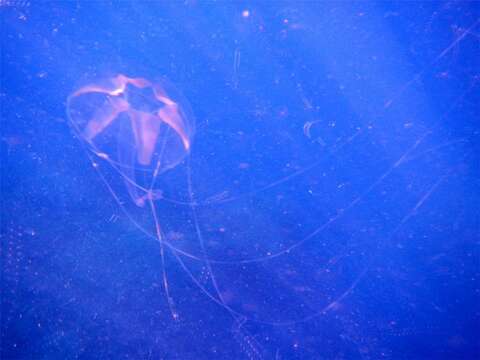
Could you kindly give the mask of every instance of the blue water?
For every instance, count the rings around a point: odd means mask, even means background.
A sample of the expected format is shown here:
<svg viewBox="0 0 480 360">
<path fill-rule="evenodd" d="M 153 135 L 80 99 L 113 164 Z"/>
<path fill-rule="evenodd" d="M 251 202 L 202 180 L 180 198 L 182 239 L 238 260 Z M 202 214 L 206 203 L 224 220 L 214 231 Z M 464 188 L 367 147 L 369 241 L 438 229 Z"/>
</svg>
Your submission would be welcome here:
<svg viewBox="0 0 480 360">
<path fill-rule="evenodd" d="M 480 97 L 480 8 L 476 2 L 236 2 L 218 4 L 198 2 L 36 2 L 8 0 L 0 2 L 2 20 L 1 109 L 1 200 L 2 250 L 1 359 L 480 359 L 480 257 L 479 111 Z M 142 145 L 133 128 L 160 110 L 178 111 L 189 127 L 182 139 L 167 117 L 155 117 L 163 126 L 154 139 L 155 152 L 141 161 Z M 123 93 L 113 84 L 118 74 L 149 81 L 147 89 L 130 82 Z M 93 119 L 105 119 L 112 114 L 111 122 L 93 138 L 82 128 Z M 126 102 L 131 109 L 113 117 L 113 111 Z M 89 89 L 88 98 L 76 99 L 78 89 Z"/>
</svg>

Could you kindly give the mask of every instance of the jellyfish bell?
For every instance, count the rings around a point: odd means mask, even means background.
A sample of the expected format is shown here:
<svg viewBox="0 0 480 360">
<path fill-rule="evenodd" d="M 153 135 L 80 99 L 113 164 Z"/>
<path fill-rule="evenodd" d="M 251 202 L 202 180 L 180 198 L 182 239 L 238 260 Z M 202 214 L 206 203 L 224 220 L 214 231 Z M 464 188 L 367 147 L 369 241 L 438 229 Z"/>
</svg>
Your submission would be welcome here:
<svg viewBox="0 0 480 360">
<path fill-rule="evenodd" d="M 67 113 L 72 127 L 80 139 L 95 156 L 109 163 L 120 176 L 125 184 L 132 201 L 138 206 L 144 206 L 146 199 L 156 200 L 161 192 L 155 189 L 158 176 L 181 163 L 190 151 L 195 129 L 193 113 L 188 103 L 176 88 L 165 79 L 159 79 L 153 82 L 143 78 L 135 78 L 120 74 L 107 79 L 93 82 L 77 89 L 67 99 Z"/>
</svg>

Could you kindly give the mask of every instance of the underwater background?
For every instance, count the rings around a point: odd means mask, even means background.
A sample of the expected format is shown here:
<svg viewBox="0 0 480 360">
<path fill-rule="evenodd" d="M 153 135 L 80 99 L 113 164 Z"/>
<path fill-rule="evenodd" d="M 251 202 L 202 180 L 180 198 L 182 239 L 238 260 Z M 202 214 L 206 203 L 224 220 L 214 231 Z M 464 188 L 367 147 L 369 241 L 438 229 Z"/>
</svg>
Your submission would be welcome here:
<svg viewBox="0 0 480 360">
<path fill-rule="evenodd" d="M 480 7 L 478 2 L 338 2 L 276 1 L 272 2 L 130 1 L 1 1 L 1 68 L 1 359 L 480 359 L 480 208 Z M 102 152 L 78 129 L 67 100 L 85 85 L 107 88 L 118 74 L 147 80 L 165 91 L 189 126 L 190 149 L 170 146 L 162 132 L 165 156 L 176 156 L 176 165 L 157 173 L 133 160 L 129 165 L 112 160 L 119 150 L 135 160 L 140 145 L 121 137 L 117 126 L 107 126 L 105 135 L 113 146 Z M 132 108 L 149 112 L 156 101 L 140 90 L 126 100 Z M 74 110 L 90 109 L 83 121 L 103 115 L 105 107 L 84 99 Z M 146 206 L 132 196 L 132 185 L 144 190 Z M 112 104 L 116 96 L 105 93 L 104 103 Z M 136 174 L 132 181 L 121 168 Z"/>
</svg>

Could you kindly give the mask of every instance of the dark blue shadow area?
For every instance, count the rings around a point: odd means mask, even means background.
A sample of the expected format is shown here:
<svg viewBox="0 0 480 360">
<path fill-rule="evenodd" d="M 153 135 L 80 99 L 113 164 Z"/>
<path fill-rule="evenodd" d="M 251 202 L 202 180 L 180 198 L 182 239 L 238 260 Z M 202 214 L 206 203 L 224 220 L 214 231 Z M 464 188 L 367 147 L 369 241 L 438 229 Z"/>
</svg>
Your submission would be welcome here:
<svg viewBox="0 0 480 360">
<path fill-rule="evenodd" d="M 2 21 L 1 92 L 1 359 L 480 359 L 479 326 L 480 165 L 479 128 L 480 80 L 480 10 L 476 2 L 267 2 L 210 4 L 198 2 L 33 2 L 10 0 L 0 2 Z"/>
</svg>

